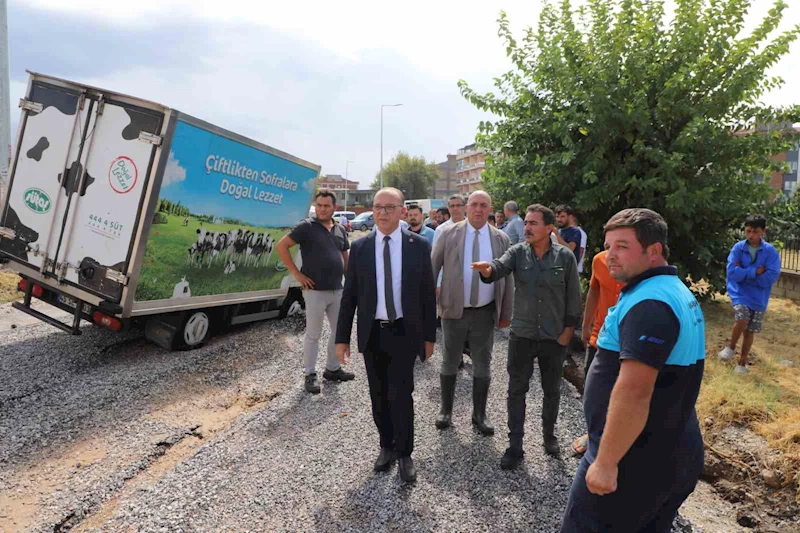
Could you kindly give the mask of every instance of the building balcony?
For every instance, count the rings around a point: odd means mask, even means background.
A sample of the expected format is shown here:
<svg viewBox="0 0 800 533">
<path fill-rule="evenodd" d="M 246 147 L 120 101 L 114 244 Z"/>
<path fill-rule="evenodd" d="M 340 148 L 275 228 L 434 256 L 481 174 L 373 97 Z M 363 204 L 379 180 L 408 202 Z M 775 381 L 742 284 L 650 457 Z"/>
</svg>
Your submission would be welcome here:
<svg viewBox="0 0 800 533">
<path fill-rule="evenodd" d="M 459 167 L 456 170 L 457 173 L 477 168 L 485 168 L 485 161 L 481 161 L 474 163 L 470 164 L 466 164 Z"/>
</svg>

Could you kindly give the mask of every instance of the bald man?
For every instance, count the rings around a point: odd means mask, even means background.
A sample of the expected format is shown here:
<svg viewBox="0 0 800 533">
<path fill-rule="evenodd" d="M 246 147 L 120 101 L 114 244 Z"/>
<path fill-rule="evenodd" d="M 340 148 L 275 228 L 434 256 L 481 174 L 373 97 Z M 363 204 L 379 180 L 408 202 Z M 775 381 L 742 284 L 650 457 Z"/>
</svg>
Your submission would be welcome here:
<svg viewBox="0 0 800 533">
<path fill-rule="evenodd" d="M 434 277 L 442 276 L 439 299 L 439 306 L 444 340 L 443 359 L 440 372 L 441 394 L 441 408 L 435 422 L 438 429 L 444 429 L 452 425 L 452 411 L 458 368 L 465 341 L 469 342 L 473 364 L 473 404 L 472 423 L 482 435 L 494 435 L 494 428 L 487 418 L 486 409 L 491 373 L 490 367 L 495 327 L 506 328 L 511 320 L 514 288 L 512 277 L 506 277 L 494 283 L 481 283 L 478 272 L 470 268 L 472 263 L 500 258 L 511 245 L 508 236 L 488 223 L 488 217 L 492 212 L 491 196 L 482 191 L 475 191 L 466 201 L 466 219 L 443 229 L 439 239 L 435 243 L 432 255 Z"/>
</svg>

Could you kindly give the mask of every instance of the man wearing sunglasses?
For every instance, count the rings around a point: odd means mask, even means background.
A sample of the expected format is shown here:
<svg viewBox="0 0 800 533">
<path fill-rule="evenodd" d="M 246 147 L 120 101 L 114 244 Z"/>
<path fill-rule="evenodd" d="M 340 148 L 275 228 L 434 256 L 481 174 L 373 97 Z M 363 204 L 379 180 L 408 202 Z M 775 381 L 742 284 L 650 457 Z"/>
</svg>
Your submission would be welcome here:
<svg viewBox="0 0 800 533">
<path fill-rule="evenodd" d="M 364 354 L 374 420 L 380 436 L 380 451 L 374 466 L 375 471 L 387 471 L 397 457 L 400 477 L 405 482 L 415 482 L 417 472 L 411 459 L 414 438 L 413 377 L 415 357 L 426 361 L 432 354 L 436 337 L 436 306 L 430 247 L 425 238 L 400 228 L 400 218 L 405 211 L 403 193 L 395 188 L 384 188 L 377 192 L 372 203 L 376 230 L 352 243 L 336 334 L 336 349 L 339 360 L 345 364 L 350 356 L 350 339 L 354 315 L 358 313 L 357 337 L 358 351 Z"/>
</svg>

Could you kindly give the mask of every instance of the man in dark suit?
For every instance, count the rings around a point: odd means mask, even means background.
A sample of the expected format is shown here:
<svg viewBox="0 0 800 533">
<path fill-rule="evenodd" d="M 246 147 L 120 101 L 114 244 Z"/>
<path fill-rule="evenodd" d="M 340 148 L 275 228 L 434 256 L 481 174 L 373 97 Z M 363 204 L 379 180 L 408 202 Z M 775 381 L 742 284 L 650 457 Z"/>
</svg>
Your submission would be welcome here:
<svg viewBox="0 0 800 533">
<path fill-rule="evenodd" d="M 395 188 L 383 188 L 374 195 L 373 208 L 376 230 L 352 243 L 336 331 L 336 352 L 341 362 L 346 363 L 350 355 L 350 338 L 354 316 L 358 312 L 357 340 L 359 352 L 363 353 L 368 379 L 374 420 L 380 436 L 380 452 L 374 466 L 375 471 L 388 471 L 395 458 L 399 458 L 399 471 L 402 481 L 414 482 L 416 473 L 411 457 L 414 437 L 413 376 L 415 358 L 428 359 L 432 354 L 436 336 L 436 311 L 435 288 L 430 257 L 431 251 L 426 239 L 400 228 L 399 223 L 405 209 L 403 194 Z"/>
</svg>

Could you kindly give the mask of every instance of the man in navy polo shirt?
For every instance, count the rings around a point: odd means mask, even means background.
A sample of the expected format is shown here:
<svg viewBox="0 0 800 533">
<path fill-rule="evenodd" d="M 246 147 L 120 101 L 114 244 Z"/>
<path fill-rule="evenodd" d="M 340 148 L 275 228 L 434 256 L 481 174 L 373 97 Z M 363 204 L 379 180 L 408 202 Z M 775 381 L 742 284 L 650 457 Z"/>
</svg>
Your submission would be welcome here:
<svg viewBox="0 0 800 533">
<path fill-rule="evenodd" d="M 342 280 L 348 264 L 350 247 L 347 233 L 343 226 L 332 219 L 335 206 L 335 195 L 326 189 L 315 193 L 315 215 L 303 220 L 278 242 L 276 248 L 279 256 L 289 271 L 303 288 L 306 312 L 306 328 L 303 345 L 304 375 L 304 387 L 307 392 L 318 394 L 321 390 L 316 370 L 320 338 L 323 326 L 323 320 L 327 316 L 330 328 L 326 365 L 323 377 L 329 381 L 351 381 L 356 375 L 343 369 L 336 354 L 335 341 L 337 323 L 342 295 Z M 290 248 L 300 244 L 302 265 L 299 270 L 291 257 Z"/>
<path fill-rule="evenodd" d="M 581 230 L 570 223 L 575 212 L 569 205 L 558 205 L 555 210 L 558 232 L 554 234 L 561 245 L 569 248 L 575 254 L 576 262 L 580 267 L 583 251 L 581 247 L 582 237 Z"/>
<path fill-rule="evenodd" d="M 589 433 L 589 445 L 576 473 L 561 528 L 562 532 L 668 533 L 679 508 L 694 489 L 703 467 L 703 444 L 695 409 L 703 373 L 705 352 L 704 319 L 700 305 L 678 276 L 677 269 L 668 265 L 667 224 L 659 214 L 647 209 L 626 209 L 613 216 L 604 227 L 608 267 L 612 277 L 626 284 L 616 305 L 610 309 L 598 339 L 599 350 L 590 368 L 585 387 L 584 410 Z"/>
</svg>

